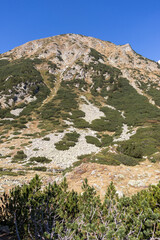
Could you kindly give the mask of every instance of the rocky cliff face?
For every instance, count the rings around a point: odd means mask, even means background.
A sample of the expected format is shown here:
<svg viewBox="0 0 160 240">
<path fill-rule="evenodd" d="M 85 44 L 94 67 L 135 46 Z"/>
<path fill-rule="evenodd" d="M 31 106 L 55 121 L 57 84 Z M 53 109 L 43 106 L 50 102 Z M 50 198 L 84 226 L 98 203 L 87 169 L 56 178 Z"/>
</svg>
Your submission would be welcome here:
<svg viewBox="0 0 160 240">
<path fill-rule="evenodd" d="M 160 140 L 158 135 L 160 115 L 160 65 L 136 53 L 129 44 L 118 46 L 112 43 L 93 38 L 75 34 L 66 34 L 29 42 L 6 53 L 0 55 L 0 127 L 1 131 L 0 148 L 1 159 L 0 164 L 2 177 L 4 177 L 4 168 L 8 174 L 14 175 L 14 170 L 21 171 L 28 176 L 31 171 L 47 171 L 47 173 L 55 172 L 57 168 L 61 170 L 85 163 L 91 162 L 109 165 L 127 165 L 134 166 L 147 159 L 153 162 L 159 161 L 159 153 Z"/>
</svg>

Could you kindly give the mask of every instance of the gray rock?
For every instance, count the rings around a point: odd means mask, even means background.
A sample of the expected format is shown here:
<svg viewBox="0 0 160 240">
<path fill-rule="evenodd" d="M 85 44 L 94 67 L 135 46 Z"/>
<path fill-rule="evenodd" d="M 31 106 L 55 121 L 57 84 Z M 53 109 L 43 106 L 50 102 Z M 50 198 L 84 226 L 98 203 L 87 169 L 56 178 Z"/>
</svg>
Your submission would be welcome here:
<svg viewBox="0 0 160 240">
<path fill-rule="evenodd" d="M 125 179 L 124 175 L 120 174 L 116 174 L 118 175 L 115 175 L 115 180 L 121 180 Z"/>
<path fill-rule="evenodd" d="M 130 180 L 128 183 L 129 186 L 136 187 L 145 187 L 146 186 L 145 181 L 146 180 Z"/>
<path fill-rule="evenodd" d="M 95 188 L 98 190 L 100 190 L 100 186 L 98 184 L 94 183 L 93 186 Z"/>
<path fill-rule="evenodd" d="M 94 175 L 96 172 L 96 170 L 93 170 L 91 173 L 91 175 Z"/>
<path fill-rule="evenodd" d="M 119 197 L 123 197 L 124 193 L 123 195 L 123 191 L 117 190 L 116 193 L 117 193 Z"/>
</svg>

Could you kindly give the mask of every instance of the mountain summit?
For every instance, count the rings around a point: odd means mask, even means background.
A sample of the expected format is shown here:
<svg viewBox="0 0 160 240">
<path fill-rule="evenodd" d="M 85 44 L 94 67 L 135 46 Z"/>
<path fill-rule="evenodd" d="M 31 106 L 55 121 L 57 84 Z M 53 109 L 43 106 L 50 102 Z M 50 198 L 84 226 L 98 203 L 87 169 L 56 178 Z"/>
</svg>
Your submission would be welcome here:
<svg viewBox="0 0 160 240">
<path fill-rule="evenodd" d="M 160 129 L 160 68 L 159 64 L 144 57 L 135 52 L 129 44 L 119 45 L 97 39 L 76 34 L 66 34 L 32 41 L 0 55 L 0 120 L 1 136 L 0 145 L 1 163 L 0 168 L 21 169 L 27 172 L 31 171 L 61 171 L 85 163 L 99 163 L 105 165 L 127 165 L 134 166 L 140 164 L 144 158 L 156 163 L 160 157 L 160 139 L 158 133 Z"/>
</svg>

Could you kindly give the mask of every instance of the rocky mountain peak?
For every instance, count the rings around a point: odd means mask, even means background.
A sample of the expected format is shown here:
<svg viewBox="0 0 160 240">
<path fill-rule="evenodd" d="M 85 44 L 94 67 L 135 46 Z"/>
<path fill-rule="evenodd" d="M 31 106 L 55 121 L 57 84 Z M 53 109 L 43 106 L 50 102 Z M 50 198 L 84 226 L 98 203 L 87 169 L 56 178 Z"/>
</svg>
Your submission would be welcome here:
<svg viewBox="0 0 160 240">
<path fill-rule="evenodd" d="M 121 46 L 121 49 L 123 49 L 123 51 L 128 52 L 132 52 L 132 49 L 129 43 L 126 44 Z"/>
</svg>

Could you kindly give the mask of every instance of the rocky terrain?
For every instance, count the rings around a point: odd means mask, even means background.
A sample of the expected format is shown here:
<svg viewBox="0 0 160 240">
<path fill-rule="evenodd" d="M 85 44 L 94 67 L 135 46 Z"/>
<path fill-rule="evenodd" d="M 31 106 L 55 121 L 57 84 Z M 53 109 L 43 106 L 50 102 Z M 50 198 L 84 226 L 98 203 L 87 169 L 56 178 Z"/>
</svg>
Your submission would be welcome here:
<svg viewBox="0 0 160 240">
<path fill-rule="evenodd" d="M 61 181 L 64 176 L 68 178 L 69 187 L 80 191 L 83 179 L 87 177 L 89 181 L 100 193 L 102 198 L 110 181 L 114 182 L 119 195 L 125 194 L 129 195 L 159 181 L 160 139 L 159 133 L 160 129 L 160 65 L 136 53 L 129 44 L 119 45 L 93 38 L 75 34 L 66 34 L 43 39 L 32 41 L 0 55 L 0 190 L 0 194 L 16 185 L 28 182 L 37 172 L 42 177 L 45 184 L 55 181 Z"/>
</svg>

